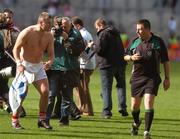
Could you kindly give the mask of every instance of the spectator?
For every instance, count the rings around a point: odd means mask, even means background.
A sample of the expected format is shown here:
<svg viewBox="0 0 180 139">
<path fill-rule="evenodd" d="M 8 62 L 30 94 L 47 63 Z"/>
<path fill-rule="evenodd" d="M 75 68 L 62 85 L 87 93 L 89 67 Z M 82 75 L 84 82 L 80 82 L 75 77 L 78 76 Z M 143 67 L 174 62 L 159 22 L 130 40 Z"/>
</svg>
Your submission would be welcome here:
<svg viewBox="0 0 180 139">
<path fill-rule="evenodd" d="M 87 45 L 89 41 L 90 42 L 94 40 L 93 39 L 90 33 L 85 29 L 83 21 L 78 17 L 73 17 L 72 20 L 72 22 L 75 28 L 80 31 L 81 34 L 83 38 L 86 45 L 86 49 L 80 56 L 80 75 L 81 73 L 80 83 L 78 87 L 76 88 L 78 95 L 77 94 L 77 99 L 79 103 L 79 108 L 82 114 L 85 115 L 92 116 L 94 115 L 92 103 L 89 89 L 90 77 L 92 74 L 94 70 L 96 65 L 95 62 L 95 55 L 91 57 L 93 54 L 92 50 L 88 49 Z"/>
<path fill-rule="evenodd" d="M 168 22 L 168 24 L 169 36 L 175 35 L 176 34 L 177 26 L 177 22 L 173 16 L 171 16 Z"/>
<path fill-rule="evenodd" d="M 111 109 L 112 111 L 112 91 L 113 77 L 115 77 L 117 83 L 116 88 L 117 88 L 118 102 L 118 107 L 119 111 L 122 115 L 123 116 L 128 116 L 126 101 L 126 92 L 125 73 L 126 63 L 124 60 L 124 48 L 121 40 L 119 31 L 115 28 L 112 26 L 107 26 L 106 20 L 102 18 L 98 18 L 95 22 L 95 26 L 97 33 L 97 39 L 94 47 L 93 42 L 89 43 L 89 47 L 93 47 L 94 50 L 97 54 L 97 66 L 99 67 L 101 80 L 102 90 L 101 97 L 102 95 L 103 102 L 102 117 L 108 119 L 106 118 L 111 118 L 112 114 Z"/>
<path fill-rule="evenodd" d="M 72 6 L 69 0 L 67 0 L 63 2 L 63 12 L 64 16 L 65 16 L 69 17 L 73 15 Z"/>
<path fill-rule="evenodd" d="M 179 54 L 180 46 L 178 37 L 174 34 L 172 34 L 168 40 L 168 48 L 169 56 L 170 60 L 175 60 L 179 58 Z"/>
<path fill-rule="evenodd" d="M 51 16 L 53 16 L 57 15 L 59 9 L 60 3 L 60 1 L 58 0 L 48 0 L 47 3 L 45 3 L 42 7 L 42 9 L 46 10 Z"/>
<path fill-rule="evenodd" d="M 2 36 L 3 34 L 4 42 L 4 50 L 5 54 L 3 58 L 2 59 L 1 66 L 2 64 L 4 68 L 11 68 L 12 70 L 12 75 L 8 77 L 9 76 L 0 77 L 0 87 L 2 94 L 3 99 L 4 97 L 4 106 L 5 110 L 9 112 L 10 114 L 11 110 L 9 104 L 9 97 L 8 99 L 9 93 L 8 95 L 9 89 L 8 82 L 10 77 L 14 77 L 15 76 L 16 66 L 15 62 L 13 58 L 12 50 L 15 44 L 15 42 L 20 31 L 19 30 L 15 25 L 14 27 L 13 18 L 14 14 L 12 10 L 8 9 L 5 9 L 2 14 L 4 14 L 4 29 L 1 30 Z M 22 117 L 26 116 L 26 113 L 23 107 L 22 108 L 20 114 L 21 118 Z"/>
<path fill-rule="evenodd" d="M 129 44 L 129 38 L 127 34 L 128 33 L 122 32 L 120 35 L 124 48 L 124 49 L 128 49 L 127 48 Z"/>
<path fill-rule="evenodd" d="M 58 57 L 55 59 L 56 67 L 60 70 L 61 78 L 60 86 L 62 97 L 61 111 L 60 126 L 68 126 L 69 124 L 69 117 L 72 113 L 77 115 L 73 115 L 75 119 L 79 119 L 81 116 L 80 117 L 80 112 L 76 106 L 73 100 L 73 88 L 78 86 L 80 79 L 80 65 L 78 59 L 78 58 L 80 54 L 84 49 L 85 48 L 83 40 L 81 35 L 77 30 L 73 28 L 71 20 L 67 17 L 62 17 L 61 25 L 62 31 L 61 37 L 55 40 L 55 45 L 60 46 L 56 48 L 58 48 L 60 53 Z"/>
<path fill-rule="evenodd" d="M 65 94 L 72 93 L 70 92 L 71 90 L 69 89 L 72 89 L 70 85 L 68 84 L 69 80 L 75 80 L 76 82 L 76 79 L 70 79 L 66 77 L 70 74 L 72 74 L 73 76 L 74 72 L 67 66 L 70 66 L 69 63 L 65 63 L 67 62 L 69 57 L 66 57 L 66 53 L 65 53 L 63 37 L 62 35 L 65 33 L 63 28 L 62 27 L 62 21 L 63 17 L 57 16 L 55 17 L 54 18 L 54 26 L 52 29 L 52 34 L 53 34 L 55 39 L 54 42 L 54 48 L 55 54 L 54 63 L 53 63 L 51 68 L 47 72 L 49 81 L 50 91 L 49 96 L 48 107 L 46 116 L 46 120 L 49 124 L 50 119 L 53 118 L 61 118 L 61 107 L 62 97 L 64 96 L 64 92 Z M 70 105 L 68 105 L 69 109 L 70 110 L 67 110 L 73 117 L 76 120 L 80 118 L 80 112 L 73 100 L 74 99 L 70 99 Z M 56 106 L 54 106 L 55 100 L 57 97 Z M 56 115 L 52 115 L 53 110 L 54 108 L 54 111 Z M 70 86 L 66 89 L 66 85 Z M 65 67 L 64 66 L 63 68 L 63 63 L 68 65 L 64 65 Z M 66 60 L 61 60 L 64 59 Z M 65 72 L 67 71 L 68 73 Z"/>
<path fill-rule="evenodd" d="M 61 91 L 60 84 L 62 78 L 61 77 L 60 70 L 57 68 L 58 66 L 56 61 L 59 57 L 61 51 L 58 49 L 61 48 L 57 44 L 58 40 L 61 36 L 61 17 L 55 16 L 53 21 L 54 25 L 52 29 L 51 28 L 51 32 L 53 35 L 55 40 L 54 41 L 55 60 L 51 67 L 47 72 L 48 79 L 49 83 L 50 93 L 49 92 L 48 106 L 46 116 L 46 120 L 49 124 L 50 118 L 51 120 L 53 109 L 54 111 L 55 99 L 59 103 L 59 105 L 55 107 L 57 107 L 57 113 L 53 113 L 53 118 L 60 118 L 61 116 L 61 104 L 62 96 L 60 92 Z M 61 46 L 62 44 L 60 46 Z"/>
</svg>

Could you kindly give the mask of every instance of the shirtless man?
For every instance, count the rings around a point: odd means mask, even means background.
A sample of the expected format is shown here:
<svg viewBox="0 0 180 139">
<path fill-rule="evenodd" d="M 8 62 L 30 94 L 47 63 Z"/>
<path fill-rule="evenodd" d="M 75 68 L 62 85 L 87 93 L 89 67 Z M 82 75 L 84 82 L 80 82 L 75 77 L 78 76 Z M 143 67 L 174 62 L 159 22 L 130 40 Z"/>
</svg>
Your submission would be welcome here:
<svg viewBox="0 0 180 139">
<path fill-rule="evenodd" d="M 50 33 L 51 25 L 51 19 L 48 13 L 44 12 L 42 12 L 39 16 L 38 21 L 39 22 L 35 25 L 30 26 L 24 29 L 19 35 L 13 50 L 13 54 L 17 64 L 17 72 L 22 72 L 25 70 L 30 71 L 28 72 L 34 73 L 35 77 L 33 84 L 40 94 L 39 108 L 39 112 L 38 127 L 42 127 L 46 129 L 52 129 L 52 127 L 45 121 L 48 102 L 49 86 L 45 70 L 48 70 L 51 66 L 53 62 L 54 57 L 53 38 L 52 34 Z M 13 113 L 12 118 L 12 124 L 13 128 L 18 129 L 22 129 L 22 127 L 20 124 L 18 118 L 19 118 L 18 113 Z M 48 56 L 48 60 L 43 65 L 42 60 L 44 52 L 45 51 L 47 51 Z"/>
</svg>

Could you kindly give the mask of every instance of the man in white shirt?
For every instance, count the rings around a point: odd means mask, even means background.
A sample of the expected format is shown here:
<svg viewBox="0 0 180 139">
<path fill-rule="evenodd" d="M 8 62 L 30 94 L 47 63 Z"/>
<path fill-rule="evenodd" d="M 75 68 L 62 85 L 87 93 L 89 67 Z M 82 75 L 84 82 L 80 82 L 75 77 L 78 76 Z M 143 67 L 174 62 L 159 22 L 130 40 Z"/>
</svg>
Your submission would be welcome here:
<svg viewBox="0 0 180 139">
<path fill-rule="evenodd" d="M 169 35 L 171 36 L 172 35 L 176 34 L 177 24 L 177 23 L 174 17 L 172 16 L 171 16 L 168 22 Z"/>
<path fill-rule="evenodd" d="M 93 52 L 90 48 L 86 47 L 85 51 L 83 51 L 79 58 L 80 62 L 80 69 L 81 77 L 79 86 L 76 88 L 77 92 L 78 104 L 79 102 L 78 106 L 80 110 L 83 115 L 93 116 L 94 115 L 92 103 L 90 94 L 89 89 L 90 76 L 91 76 L 94 70 L 96 65 L 95 56 Z M 92 35 L 84 28 L 84 24 L 82 20 L 78 17 L 73 17 L 72 20 L 72 22 L 75 28 L 80 31 L 81 34 L 83 38 L 86 45 L 87 47 L 88 42 L 94 41 L 93 40 Z"/>
</svg>

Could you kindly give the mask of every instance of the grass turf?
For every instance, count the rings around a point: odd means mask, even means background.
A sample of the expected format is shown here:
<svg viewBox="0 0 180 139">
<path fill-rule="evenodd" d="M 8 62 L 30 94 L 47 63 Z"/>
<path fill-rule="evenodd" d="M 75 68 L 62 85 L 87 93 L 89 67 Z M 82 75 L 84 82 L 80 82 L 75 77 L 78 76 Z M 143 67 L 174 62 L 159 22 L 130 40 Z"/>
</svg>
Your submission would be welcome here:
<svg viewBox="0 0 180 139">
<path fill-rule="evenodd" d="M 144 126 L 144 121 L 139 131 L 139 135 L 136 137 L 132 137 L 130 134 L 130 130 L 132 121 L 132 117 L 130 113 L 130 88 L 129 81 L 131 73 L 131 65 L 128 64 L 126 74 L 127 80 L 127 99 L 128 111 L 130 115 L 127 117 L 123 117 L 118 113 L 117 104 L 117 98 L 115 86 L 115 82 L 114 81 L 113 94 L 113 111 L 112 109 L 113 117 L 110 119 L 102 119 L 101 117 L 102 101 L 100 97 L 100 84 L 99 75 L 98 71 L 95 71 L 91 78 L 90 87 L 95 116 L 91 117 L 83 116 L 80 120 L 76 121 L 70 121 L 70 126 L 62 128 L 58 124 L 58 120 L 51 120 L 51 124 L 53 127 L 53 131 L 47 131 L 43 129 L 38 129 L 37 126 L 38 104 L 39 96 L 37 92 L 32 85 L 30 86 L 29 93 L 24 103 L 27 114 L 26 118 L 21 118 L 21 123 L 25 128 L 25 130 L 15 130 L 11 128 L 11 124 L 10 115 L 4 111 L 0 109 L 0 139 L 51 139 L 113 139 L 142 139 Z M 158 95 L 155 101 L 155 118 L 153 122 L 151 131 L 153 139 L 180 139 L 180 102 L 179 104 L 180 96 L 180 92 L 179 94 L 180 86 L 179 82 L 180 82 L 179 74 L 180 62 L 172 62 L 171 65 L 171 88 L 166 92 L 164 92 L 161 84 Z M 141 116 L 144 120 L 144 108 L 142 104 L 141 111 Z M 162 73 L 163 76 L 163 70 Z"/>
</svg>

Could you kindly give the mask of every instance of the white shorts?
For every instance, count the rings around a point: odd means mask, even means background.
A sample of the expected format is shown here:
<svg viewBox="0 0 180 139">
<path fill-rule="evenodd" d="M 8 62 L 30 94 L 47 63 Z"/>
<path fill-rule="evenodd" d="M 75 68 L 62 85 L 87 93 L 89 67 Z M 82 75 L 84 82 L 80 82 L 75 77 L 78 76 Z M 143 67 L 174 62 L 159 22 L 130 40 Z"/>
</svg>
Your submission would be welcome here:
<svg viewBox="0 0 180 139">
<path fill-rule="evenodd" d="M 28 72 L 33 73 L 35 77 L 34 80 L 35 81 L 41 80 L 47 78 L 46 72 L 45 71 L 43 67 L 43 63 L 41 62 L 36 64 L 25 61 L 23 61 L 22 64 Z"/>
</svg>

